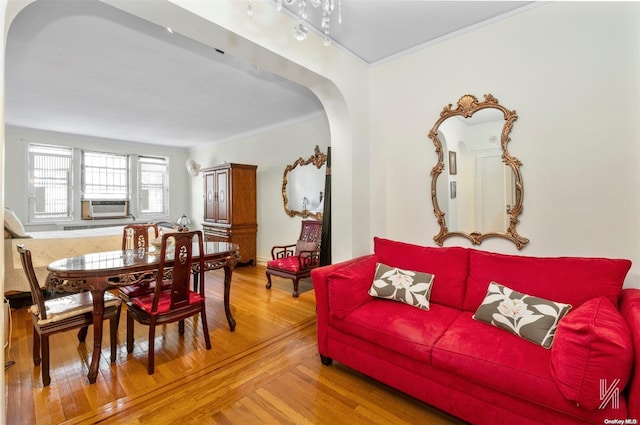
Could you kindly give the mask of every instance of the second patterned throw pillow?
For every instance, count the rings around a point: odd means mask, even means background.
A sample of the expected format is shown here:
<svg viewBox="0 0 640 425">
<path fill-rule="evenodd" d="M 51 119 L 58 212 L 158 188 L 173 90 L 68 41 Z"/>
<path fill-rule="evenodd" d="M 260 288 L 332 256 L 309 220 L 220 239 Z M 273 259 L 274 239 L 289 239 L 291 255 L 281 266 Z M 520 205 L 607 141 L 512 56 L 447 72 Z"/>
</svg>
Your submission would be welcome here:
<svg viewBox="0 0 640 425">
<path fill-rule="evenodd" d="M 548 349 L 551 347 L 556 330 L 560 320 L 570 311 L 571 305 L 552 301 L 518 292 L 495 282 L 490 282 L 486 296 L 472 318 L 485 322 L 512 333 Z"/>
</svg>

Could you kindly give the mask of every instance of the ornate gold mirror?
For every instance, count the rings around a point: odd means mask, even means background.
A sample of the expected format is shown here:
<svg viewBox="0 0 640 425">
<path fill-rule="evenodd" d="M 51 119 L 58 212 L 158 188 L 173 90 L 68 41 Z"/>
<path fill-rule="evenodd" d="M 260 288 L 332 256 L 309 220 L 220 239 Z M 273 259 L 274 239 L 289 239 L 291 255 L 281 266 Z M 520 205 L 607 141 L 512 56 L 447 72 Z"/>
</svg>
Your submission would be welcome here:
<svg viewBox="0 0 640 425">
<path fill-rule="evenodd" d="M 503 107 L 491 94 L 487 94 L 481 103 L 474 95 L 464 95 L 458 101 L 456 110 L 450 104 L 445 107 L 429 134 L 435 146 L 438 160 L 432 171 L 431 195 L 435 214 L 441 230 L 433 239 L 440 247 L 447 238 L 459 236 L 469 239 L 473 244 L 478 245 L 487 238 L 503 238 L 513 241 L 519 250 L 528 243 L 528 239 L 519 235 L 516 228 L 523 206 L 523 182 L 520 170 L 521 162 L 509 154 L 507 147 L 511 130 L 518 114 Z"/>
<path fill-rule="evenodd" d="M 285 211 L 290 217 L 299 216 L 305 218 L 312 217 L 322 221 L 324 202 L 324 192 L 327 156 L 319 150 L 319 146 L 316 146 L 313 155 L 306 160 L 301 157 L 292 164 L 287 166 L 284 171 L 282 189 L 282 193 Z"/>
</svg>

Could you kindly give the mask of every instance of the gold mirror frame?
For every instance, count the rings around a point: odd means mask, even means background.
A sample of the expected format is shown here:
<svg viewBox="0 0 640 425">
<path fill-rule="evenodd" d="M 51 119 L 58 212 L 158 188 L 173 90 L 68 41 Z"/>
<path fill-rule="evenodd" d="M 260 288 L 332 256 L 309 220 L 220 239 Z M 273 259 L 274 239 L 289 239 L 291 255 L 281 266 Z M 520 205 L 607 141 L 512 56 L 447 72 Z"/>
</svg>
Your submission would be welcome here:
<svg viewBox="0 0 640 425">
<path fill-rule="evenodd" d="M 439 118 L 427 136 L 433 140 L 438 158 L 437 163 L 431 172 L 432 179 L 431 188 L 431 194 L 435 216 L 440 227 L 439 233 L 434 237 L 434 241 L 441 247 L 446 239 L 456 236 L 460 236 L 469 239 L 474 245 L 478 245 L 484 240 L 490 238 L 503 238 L 512 241 L 518 249 L 523 248 L 530 240 L 519 235 L 516 229 L 523 206 L 523 182 L 520 170 L 521 162 L 509 154 L 507 144 L 511 140 L 509 136 L 514 122 L 517 118 L 516 112 L 504 108 L 490 93 L 484 96 L 485 100 L 480 103 L 475 96 L 467 94 L 461 97 L 458 101 L 456 110 L 450 104 L 444 107 Z M 438 178 L 445 168 L 443 147 L 438 135 L 439 125 L 448 118 L 458 116 L 469 118 L 476 112 L 488 108 L 497 109 L 503 113 L 505 121 L 501 134 L 500 142 L 502 153 L 502 162 L 513 171 L 515 188 L 515 201 L 513 207 L 508 211 L 509 223 L 505 232 L 495 232 L 483 233 L 475 232 L 467 233 L 460 231 L 449 232 L 446 224 L 444 212 L 440 209 L 437 198 L 436 182 Z"/>
<path fill-rule="evenodd" d="M 321 152 L 320 151 L 317 145 L 314 150 L 314 154 L 307 159 L 306 160 L 301 157 L 292 164 L 287 166 L 284 171 L 283 178 L 282 191 L 285 213 L 291 217 L 298 216 L 305 218 L 311 217 L 321 221 L 323 217 L 323 212 L 317 212 L 315 213 L 308 210 L 299 211 L 291 209 L 289 209 L 287 192 L 288 176 L 289 173 L 299 166 L 313 165 L 319 170 L 327 161 L 327 155 Z"/>
</svg>

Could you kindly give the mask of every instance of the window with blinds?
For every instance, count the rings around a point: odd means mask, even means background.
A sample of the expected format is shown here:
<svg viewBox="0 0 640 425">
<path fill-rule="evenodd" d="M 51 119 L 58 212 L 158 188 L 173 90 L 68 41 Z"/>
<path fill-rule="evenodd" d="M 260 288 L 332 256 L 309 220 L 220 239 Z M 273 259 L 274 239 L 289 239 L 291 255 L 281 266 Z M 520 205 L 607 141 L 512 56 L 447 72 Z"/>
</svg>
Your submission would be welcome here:
<svg viewBox="0 0 640 425">
<path fill-rule="evenodd" d="M 29 148 L 29 191 L 31 195 L 31 202 L 29 206 L 29 217 L 31 221 L 52 221 L 70 219 L 72 215 L 72 176 L 73 150 L 68 148 L 31 144 Z"/>
<path fill-rule="evenodd" d="M 146 216 L 146 220 L 168 217 L 170 200 L 169 187 L 170 173 L 168 157 L 148 156 L 132 153 L 107 153 L 71 147 L 53 146 L 33 143 L 28 145 L 28 190 L 29 198 L 28 221 L 40 223 L 99 218 L 124 218 L 118 214 L 102 215 L 107 213 L 86 210 L 85 206 L 121 205 L 118 201 L 126 201 L 125 213 L 134 216 Z"/>
<path fill-rule="evenodd" d="M 120 154 L 86 151 L 82 151 L 82 189 L 83 199 L 88 200 L 122 200 L 129 199 L 129 156 L 124 154 Z"/>
<path fill-rule="evenodd" d="M 168 214 L 168 199 L 169 189 L 168 185 L 169 179 L 169 168 L 168 160 L 165 158 L 139 156 L 138 161 L 139 187 L 138 187 L 140 215 L 147 215 Z"/>
</svg>

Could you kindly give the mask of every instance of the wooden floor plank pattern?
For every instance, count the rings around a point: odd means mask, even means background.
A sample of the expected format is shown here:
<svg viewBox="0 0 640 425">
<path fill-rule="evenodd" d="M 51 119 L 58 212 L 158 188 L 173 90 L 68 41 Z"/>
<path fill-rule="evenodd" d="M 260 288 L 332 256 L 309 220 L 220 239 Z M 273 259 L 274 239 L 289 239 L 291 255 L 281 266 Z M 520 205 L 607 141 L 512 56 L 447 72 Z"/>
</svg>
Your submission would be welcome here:
<svg viewBox="0 0 640 425">
<path fill-rule="evenodd" d="M 460 424 L 457 420 L 337 363 L 327 368 L 320 363 L 316 345 L 315 300 L 313 291 L 303 292 L 298 299 L 291 298 L 291 284 L 284 280 L 270 290 L 265 289 L 265 269 L 261 266 L 239 268 L 234 272 L 231 297 L 232 312 L 238 323 L 235 333 L 229 331 L 222 304 L 222 271 L 208 272 L 206 280 L 208 322 L 213 349 L 205 350 L 199 319 L 187 320 L 183 338 L 178 337 L 177 323 L 159 327 L 156 337 L 156 373 L 150 376 L 146 374 L 147 328 L 136 323 L 134 352 L 128 356 L 125 343 L 126 317 L 123 310 L 119 331 L 117 361 L 109 364 L 108 331 L 105 336 L 97 384 L 90 385 L 86 377 L 90 360 L 88 345 L 78 343 L 75 331 L 51 337 L 51 386 L 43 388 L 39 367 L 34 367 L 31 358 L 32 339 L 30 318 L 25 309 L 13 310 L 13 331 L 9 358 L 16 362 L 5 374 L 8 424 L 15 424 L 233 424 Z M 93 341 L 91 329 L 86 341 Z"/>
</svg>

